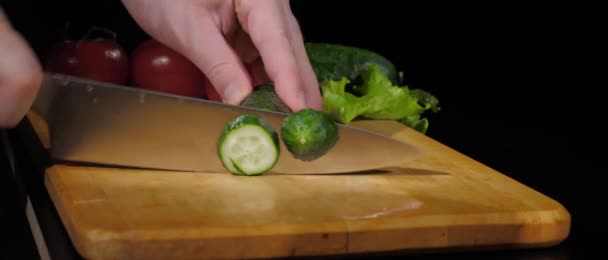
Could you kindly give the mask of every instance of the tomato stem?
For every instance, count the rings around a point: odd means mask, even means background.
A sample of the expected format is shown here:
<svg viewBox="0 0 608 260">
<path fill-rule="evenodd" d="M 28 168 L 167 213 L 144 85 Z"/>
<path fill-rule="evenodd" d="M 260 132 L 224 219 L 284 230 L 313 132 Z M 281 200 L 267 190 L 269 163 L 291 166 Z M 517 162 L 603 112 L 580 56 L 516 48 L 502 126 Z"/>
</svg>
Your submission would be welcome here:
<svg viewBox="0 0 608 260">
<path fill-rule="evenodd" d="M 111 39 L 114 41 L 116 41 L 117 36 L 115 32 L 107 28 L 96 26 L 92 26 L 85 34 L 82 38 L 81 40 L 85 40 L 89 39 L 94 32 L 101 32 L 111 35 Z"/>
</svg>

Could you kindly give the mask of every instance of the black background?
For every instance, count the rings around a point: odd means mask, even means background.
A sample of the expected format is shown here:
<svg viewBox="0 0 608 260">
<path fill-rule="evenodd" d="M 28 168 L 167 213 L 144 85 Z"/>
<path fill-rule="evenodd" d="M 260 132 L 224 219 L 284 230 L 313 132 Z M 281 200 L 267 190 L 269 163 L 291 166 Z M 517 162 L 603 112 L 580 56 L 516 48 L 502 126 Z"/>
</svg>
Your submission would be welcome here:
<svg viewBox="0 0 608 260">
<path fill-rule="evenodd" d="M 595 211 L 601 203 L 601 182 L 597 178 L 606 171 L 595 166 L 596 157 L 589 150 L 599 145 L 599 123 L 604 119 L 595 115 L 601 103 L 595 91 L 602 86 L 601 82 L 589 82 L 586 73 L 595 71 L 587 62 L 596 58 L 593 47 L 599 44 L 594 30 L 597 7 L 587 6 L 584 2 L 532 1 L 479 1 L 463 3 L 458 1 L 322 1 L 301 0 L 292 2 L 292 10 L 300 23 L 305 40 L 338 43 L 370 49 L 388 57 L 404 74 L 406 83 L 411 87 L 425 89 L 439 98 L 443 111 L 430 117 L 429 136 L 561 202 L 572 214 L 572 234 L 565 244 L 570 252 L 583 253 L 598 241 L 588 237 L 601 234 L 603 216 Z M 77 39 L 91 26 L 107 27 L 117 33 L 119 42 L 128 52 L 147 36 L 130 17 L 119 1 L 19 1 L 1 0 L 2 5 L 15 27 L 30 43 L 41 59 L 52 44 L 65 38 L 65 23 L 70 22 L 68 38 Z"/>
</svg>

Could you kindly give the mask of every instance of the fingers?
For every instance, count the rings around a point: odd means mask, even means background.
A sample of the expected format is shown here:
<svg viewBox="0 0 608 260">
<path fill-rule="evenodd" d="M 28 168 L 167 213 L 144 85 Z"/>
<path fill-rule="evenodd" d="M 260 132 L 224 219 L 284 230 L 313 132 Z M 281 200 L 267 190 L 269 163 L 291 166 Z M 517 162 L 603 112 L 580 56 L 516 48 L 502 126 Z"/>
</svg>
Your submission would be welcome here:
<svg viewBox="0 0 608 260">
<path fill-rule="evenodd" d="M 305 47 L 300 28 L 296 19 L 291 14 L 288 19 L 289 20 L 292 43 L 293 50 L 294 50 L 297 63 L 302 82 L 304 92 L 308 106 L 314 109 L 321 110 L 322 108 L 322 100 L 318 80 L 310 62 Z"/>
<path fill-rule="evenodd" d="M 289 22 L 285 14 L 286 6 L 289 1 L 281 0 L 267 0 L 263 1 L 249 0 L 241 0 L 236 3 L 237 16 L 245 31 L 249 34 L 263 61 L 268 75 L 275 85 L 277 93 L 290 108 L 294 111 L 309 107 L 304 84 L 300 74 L 300 69 L 296 60 L 297 56 L 296 51 L 293 47 L 290 31 Z"/>
<path fill-rule="evenodd" d="M 29 109 L 34 99 L 42 80 L 42 70 L 33 52 L 30 48 L 27 43 L 17 32 L 13 30 L 10 24 L 5 18 L 0 9 L 0 55 L 3 59 L 0 59 L 0 128 L 14 127 L 25 115 Z"/>
<path fill-rule="evenodd" d="M 157 40 L 181 53 L 196 65 L 206 76 L 217 91 L 223 102 L 235 105 L 239 104 L 251 91 L 252 86 L 247 72 L 240 59 L 225 37 L 232 33 L 236 23 L 233 1 L 205 1 L 123 0 L 125 7 L 141 27 L 150 35 Z"/>
<path fill-rule="evenodd" d="M 198 44 L 188 49 L 187 55 L 204 73 L 220 95 L 223 101 L 230 104 L 237 105 L 252 91 L 252 85 L 246 69 L 236 52 L 231 48 L 220 30 L 213 21 L 206 17 L 200 17 L 201 20 L 209 19 L 208 21 L 201 21 L 197 24 L 196 31 L 191 32 L 193 37 L 191 42 Z"/>
<path fill-rule="evenodd" d="M 174 48 L 187 57 L 202 70 L 221 96 L 224 102 L 237 104 L 249 94 L 252 88 L 252 81 L 243 62 L 253 71 L 256 82 L 263 76 L 267 76 L 274 83 L 277 93 L 293 111 L 308 107 L 321 109 L 320 96 L 317 80 L 311 67 L 304 49 L 301 33 L 295 19 L 291 13 L 288 0 L 264 0 L 206 1 L 191 2 L 183 1 L 147 1 L 123 0 L 128 9 L 144 30 L 163 43 Z M 233 32 L 234 18 L 235 12 L 244 32 L 237 32 L 229 43 L 224 37 L 230 37 Z M 256 73 L 262 63 L 267 73 Z"/>
</svg>

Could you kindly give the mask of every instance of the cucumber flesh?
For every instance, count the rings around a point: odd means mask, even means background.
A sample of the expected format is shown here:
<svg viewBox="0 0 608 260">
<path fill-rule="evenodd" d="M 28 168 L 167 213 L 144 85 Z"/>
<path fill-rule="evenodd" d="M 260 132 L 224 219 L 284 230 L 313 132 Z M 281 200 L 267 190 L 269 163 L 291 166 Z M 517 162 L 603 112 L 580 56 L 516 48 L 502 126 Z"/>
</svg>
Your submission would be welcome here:
<svg viewBox="0 0 608 260">
<path fill-rule="evenodd" d="M 258 117 L 251 115 L 245 115 L 232 120 L 225 129 L 218 143 L 218 152 L 223 165 L 227 170 L 236 175 L 259 175 L 271 170 L 279 159 L 279 148 L 278 137 L 276 133 L 268 124 Z"/>
</svg>

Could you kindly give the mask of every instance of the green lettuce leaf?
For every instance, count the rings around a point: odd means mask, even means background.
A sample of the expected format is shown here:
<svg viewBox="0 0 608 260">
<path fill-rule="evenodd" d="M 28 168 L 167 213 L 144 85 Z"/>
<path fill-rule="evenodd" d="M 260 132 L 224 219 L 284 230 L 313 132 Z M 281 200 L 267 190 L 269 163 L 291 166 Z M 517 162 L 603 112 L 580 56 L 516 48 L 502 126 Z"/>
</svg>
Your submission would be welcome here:
<svg viewBox="0 0 608 260">
<path fill-rule="evenodd" d="M 346 124 L 358 118 L 368 119 L 389 120 L 396 120 L 423 133 L 427 131 L 429 123 L 427 119 L 421 116 L 425 111 L 430 110 L 434 112 L 439 111 L 439 102 L 434 96 L 427 92 L 419 89 L 410 90 L 407 86 L 399 86 L 393 85 L 389 79 L 381 72 L 377 65 L 373 65 L 361 73 L 361 83 L 358 85 L 350 86 L 351 82 L 347 79 L 343 78 L 339 81 L 327 81 L 321 86 L 323 101 L 323 111 L 337 121 Z M 346 90 L 352 88 L 352 93 Z"/>
<path fill-rule="evenodd" d="M 356 96 L 345 91 L 346 86 L 351 82 L 347 78 L 343 78 L 339 81 L 328 81 L 322 86 L 323 98 L 323 111 L 337 121 L 344 123 L 348 123 L 365 112 L 365 108 L 359 106 L 360 102 Z"/>
<path fill-rule="evenodd" d="M 426 110 L 430 109 L 431 111 L 435 113 L 440 111 L 439 100 L 431 94 L 428 92 L 421 89 L 411 89 L 410 94 L 418 99 L 418 103 L 420 103 L 424 108 Z"/>
<path fill-rule="evenodd" d="M 413 115 L 415 116 L 410 116 L 402 118 L 403 119 L 398 120 L 399 122 L 416 130 L 425 134 L 427 130 L 429 125 L 429 122 L 427 118 L 421 118 L 420 115 Z"/>
</svg>

